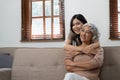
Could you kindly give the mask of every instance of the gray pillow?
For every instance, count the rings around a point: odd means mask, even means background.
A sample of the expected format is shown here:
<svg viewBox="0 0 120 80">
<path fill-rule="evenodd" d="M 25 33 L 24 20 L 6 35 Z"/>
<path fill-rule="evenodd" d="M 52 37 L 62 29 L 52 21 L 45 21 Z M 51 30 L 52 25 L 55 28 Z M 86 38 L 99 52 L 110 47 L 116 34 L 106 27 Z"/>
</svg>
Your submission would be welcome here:
<svg viewBox="0 0 120 80">
<path fill-rule="evenodd" d="M 12 66 L 13 61 L 13 57 L 8 54 L 3 54 L 5 53 L 1 54 L 0 55 L 0 68 L 11 68 Z"/>
</svg>

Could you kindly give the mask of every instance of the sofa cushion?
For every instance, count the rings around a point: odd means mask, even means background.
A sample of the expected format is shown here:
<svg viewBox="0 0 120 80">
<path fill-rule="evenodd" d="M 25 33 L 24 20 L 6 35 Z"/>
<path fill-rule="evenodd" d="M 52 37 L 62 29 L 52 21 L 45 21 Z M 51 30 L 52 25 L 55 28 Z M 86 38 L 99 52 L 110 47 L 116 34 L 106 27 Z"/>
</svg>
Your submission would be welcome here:
<svg viewBox="0 0 120 80">
<path fill-rule="evenodd" d="M 39 49 L 17 49 L 15 53 L 14 62 L 12 70 L 12 80 L 63 80 L 64 76 L 66 71 L 64 67 L 64 54 L 65 54 L 63 49 L 62 48 L 60 49 L 55 48 L 53 49 L 46 49 L 48 48 L 42 49 L 43 48 Z"/>
<path fill-rule="evenodd" d="M 115 47 L 112 46 L 110 47 L 104 47 L 104 62 L 103 66 L 101 70 L 100 76 L 101 80 L 120 80 L 120 60 L 119 62 L 120 58 L 120 47 L 118 46 L 119 47 L 115 46 L 117 47 L 113 46 Z"/>
<path fill-rule="evenodd" d="M 6 53 L 2 53 L 1 55 L 0 53 L 0 68 L 11 68 L 12 66 L 13 61 L 13 57 Z"/>
</svg>

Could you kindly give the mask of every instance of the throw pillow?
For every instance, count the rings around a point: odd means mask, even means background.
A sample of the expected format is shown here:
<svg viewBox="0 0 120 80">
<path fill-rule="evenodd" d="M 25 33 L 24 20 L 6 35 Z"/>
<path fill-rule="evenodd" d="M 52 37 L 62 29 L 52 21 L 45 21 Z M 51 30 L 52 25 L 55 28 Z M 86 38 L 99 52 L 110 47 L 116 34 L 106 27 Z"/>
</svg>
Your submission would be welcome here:
<svg viewBox="0 0 120 80">
<path fill-rule="evenodd" d="M 2 53 L 4 54 L 0 54 L 0 68 L 11 68 L 12 66 L 13 61 L 13 57 L 8 54 L 4 53 L 6 54 Z"/>
</svg>

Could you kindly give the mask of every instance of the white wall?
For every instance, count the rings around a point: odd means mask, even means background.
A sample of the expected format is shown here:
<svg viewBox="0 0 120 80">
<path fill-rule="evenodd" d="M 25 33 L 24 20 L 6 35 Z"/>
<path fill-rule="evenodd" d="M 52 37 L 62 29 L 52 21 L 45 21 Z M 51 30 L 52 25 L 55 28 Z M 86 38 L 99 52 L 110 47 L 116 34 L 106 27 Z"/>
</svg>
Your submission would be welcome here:
<svg viewBox="0 0 120 80">
<path fill-rule="evenodd" d="M 109 39 L 109 0 L 64 0 L 65 2 L 65 29 L 66 37 L 67 37 L 69 30 L 69 26 L 70 20 L 73 15 L 78 13 L 82 13 L 86 18 L 88 21 L 89 22 L 93 23 L 98 26 L 98 28 L 101 34 L 100 41 L 101 45 L 104 46 L 120 46 L 120 41 L 113 41 Z M 25 43 L 20 42 L 21 34 L 21 0 L 0 0 L 0 47 L 63 47 L 64 43 L 64 41 L 62 42 L 31 42 Z"/>
</svg>

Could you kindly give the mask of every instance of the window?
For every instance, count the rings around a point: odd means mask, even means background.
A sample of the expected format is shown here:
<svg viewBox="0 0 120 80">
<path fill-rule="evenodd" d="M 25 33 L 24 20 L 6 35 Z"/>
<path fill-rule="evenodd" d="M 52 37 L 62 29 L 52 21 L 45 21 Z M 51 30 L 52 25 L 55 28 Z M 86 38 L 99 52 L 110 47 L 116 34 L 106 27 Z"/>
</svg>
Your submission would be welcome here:
<svg viewBox="0 0 120 80">
<path fill-rule="evenodd" d="M 22 0 L 22 29 L 21 33 L 22 37 L 21 41 L 50 41 L 60 40 L 64 40 L 65 37 L 64 28 L 65 30 L 64 25 L 64 1 L 62 0 Z"/>
<path fill-rule="evenodd" d="M 120 38 L 120 0 L 110 0 L 110 39 L 115 40 L 119 40 Z"/>
</svg>

